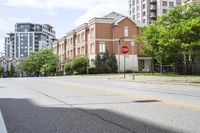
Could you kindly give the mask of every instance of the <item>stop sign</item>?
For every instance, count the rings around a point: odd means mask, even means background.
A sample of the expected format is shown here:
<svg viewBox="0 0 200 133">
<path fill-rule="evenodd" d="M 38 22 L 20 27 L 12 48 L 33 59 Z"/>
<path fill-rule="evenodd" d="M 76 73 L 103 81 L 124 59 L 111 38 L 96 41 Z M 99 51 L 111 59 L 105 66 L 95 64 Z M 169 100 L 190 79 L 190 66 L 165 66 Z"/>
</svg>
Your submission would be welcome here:
<svg viewBox="0 0 200 133">
<path fill-rule="evenodd" d="M 128 54 L 129 50 L 128 46 L 126 45 L 125 45 L 121 47 L 121 52 L 124 54 Z"/>
</svg>

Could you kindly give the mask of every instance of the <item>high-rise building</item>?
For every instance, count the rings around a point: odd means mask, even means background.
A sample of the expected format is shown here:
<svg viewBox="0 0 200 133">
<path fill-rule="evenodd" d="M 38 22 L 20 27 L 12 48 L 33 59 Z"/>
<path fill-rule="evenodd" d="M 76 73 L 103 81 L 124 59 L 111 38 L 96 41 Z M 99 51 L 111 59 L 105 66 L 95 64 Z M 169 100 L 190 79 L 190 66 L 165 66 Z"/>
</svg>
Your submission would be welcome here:
<svg viewBox="0 0 200 133">
<path fill-rule="evenodd" d="M 182 0 L 182 4 L 184 5 L 185 4 L 198 3 L 200 3 L 200 0 Z"/>
<path fill-rule="evenodd" d="M 152 23 L 156 21 L 157 17 L 165 13 L 169 10 L 169 8 L 179 5 L 181 5 L 181 0 L 129 0 L 129 12 L 130 18 L 134 19 L 135 20 L 144 24 L 148 24 Z"/>
<path fill-rule="evenodd" d="M 8 58 L 22 58 L 27 57 L 30 53 L 35 52 L 41 49 L 49 46 L 55 39 L 55 32 L 53 29 L 53 27 L 47 24 L 42 24 L 44 25 L 39 24 L 25 23 L 17 23 L 15 26 L 15 32 L 8 33 L 8 35 L 9 36 L 5 37 L 5 56 Z"/>
</svg>

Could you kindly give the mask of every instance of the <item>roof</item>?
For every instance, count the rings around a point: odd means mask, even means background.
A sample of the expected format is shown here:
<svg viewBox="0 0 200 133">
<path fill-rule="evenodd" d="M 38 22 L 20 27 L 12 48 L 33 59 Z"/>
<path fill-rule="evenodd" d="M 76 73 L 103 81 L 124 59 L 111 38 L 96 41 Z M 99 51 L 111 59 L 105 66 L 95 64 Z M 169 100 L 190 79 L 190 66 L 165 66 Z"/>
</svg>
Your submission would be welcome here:
<svg viewBox="0 0 200 133">
<path fill-rule="evenodd" d="M 140 27 L 144 27 L 144 24 L 141 23 L 128 17 L 124 17 L 120 19 L 113 24 L 116 25 L 125 19 L 129 19 L 130 20 L 134 23 L 136 24 L 136 26 Z"/>
<path fill-rule="evenodd" d="M 113 11 L 113 12 L 110 13 L 104 16 L 104 18 L 111 18 L 115 21 L 117 21 L 125 17 L 125 16 L 119 13 Z"/>
</svg>

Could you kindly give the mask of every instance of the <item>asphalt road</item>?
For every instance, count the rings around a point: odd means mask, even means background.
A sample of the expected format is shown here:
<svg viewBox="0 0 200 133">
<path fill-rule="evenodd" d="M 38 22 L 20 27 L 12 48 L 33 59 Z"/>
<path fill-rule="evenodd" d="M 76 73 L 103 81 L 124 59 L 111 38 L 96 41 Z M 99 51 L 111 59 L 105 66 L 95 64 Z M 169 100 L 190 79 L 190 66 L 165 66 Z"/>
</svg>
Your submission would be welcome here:
<svg viewBox="0 0 200 133">
<path fill-rule="evenodd" d="M 72 77 L 37 78 L 0 79 L 0 108 L 8 133 L 200 133 L 200 87 L 198 86 L 159 84 L 152 84 L 131 82 L 110 80 L 103 76 L 76 76 Z"/>
</svg>

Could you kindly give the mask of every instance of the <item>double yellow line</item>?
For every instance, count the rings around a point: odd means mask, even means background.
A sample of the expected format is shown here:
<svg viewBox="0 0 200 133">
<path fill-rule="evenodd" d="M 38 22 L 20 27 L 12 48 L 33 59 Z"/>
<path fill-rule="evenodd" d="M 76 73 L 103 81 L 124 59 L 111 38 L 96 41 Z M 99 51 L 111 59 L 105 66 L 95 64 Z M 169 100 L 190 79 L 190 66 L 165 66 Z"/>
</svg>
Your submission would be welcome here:
<svg viewBox="0 0 200 133">
<path fill-rule="evenodd" d="M 104 94 L 114 95 L 126 97 L 131 99 L 144 100 L 155 100 L 166 104 L 182 106 L 187 107 L 198 109 L 200 109 L 200 106 L 186 103 L 182 102 L 178 102 L 162 99 L 153 97 L 143 96 L 135 95 L 132 93 L 124 92 L 125 90 L 122 91 L 118 90 L 114 90 L 114 88 L 104 88 L 92 87 L 84 84 L 74 83 L 68 81 L 64 81 L 64 83 L 61 79 L 61 81 L 57 81 L 49 79 L 45 79 L 44 78 L 43 83 L 54 84 L 56 83 L 56 86 L 68 87 L 68 90 L 71 86 L 74 89 L 84 92 L 88 92 Z"/>
</svg>

